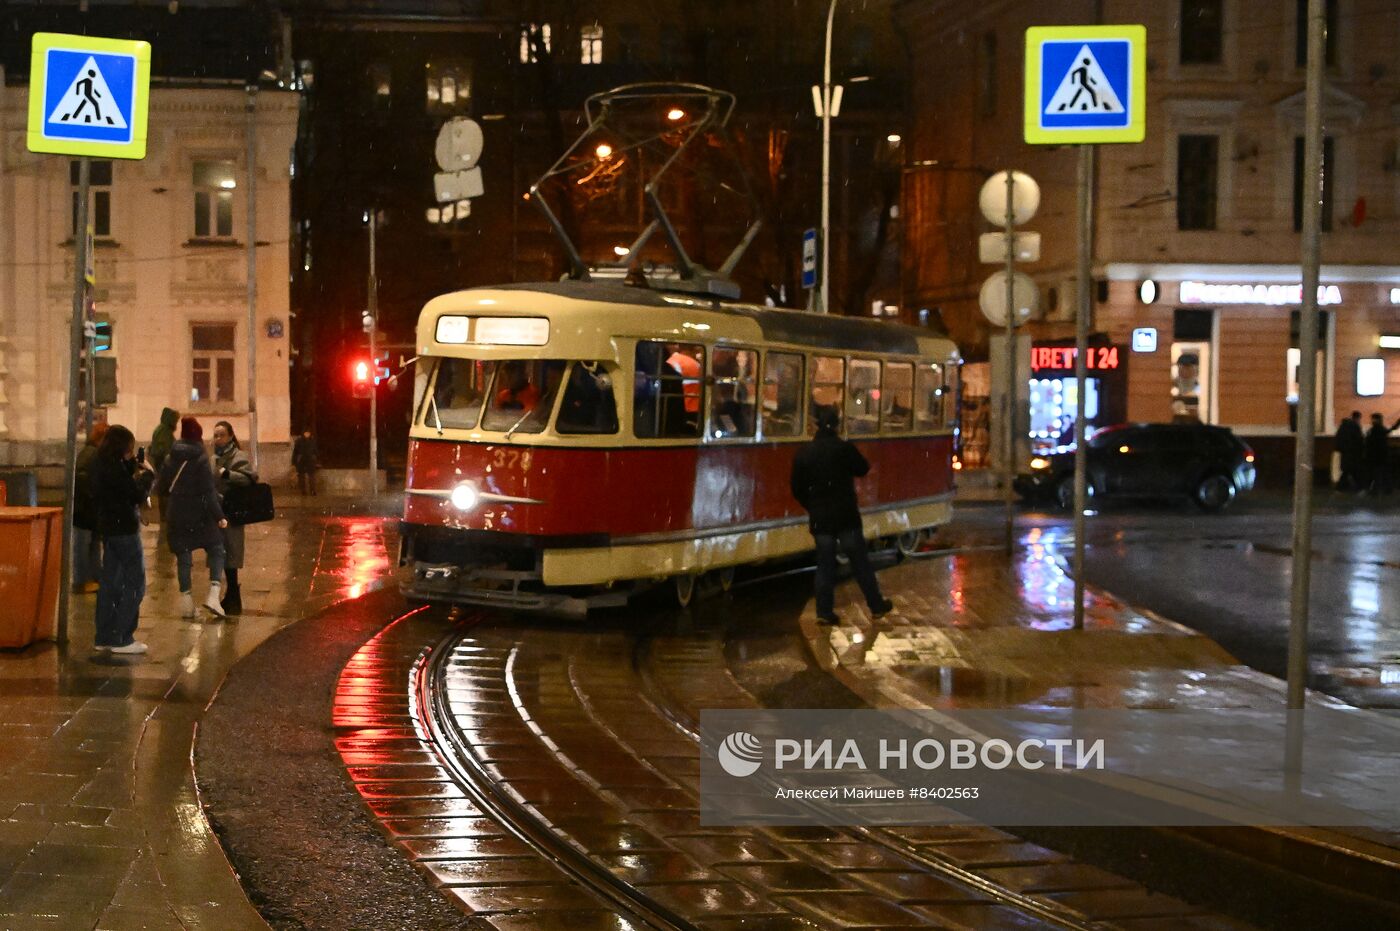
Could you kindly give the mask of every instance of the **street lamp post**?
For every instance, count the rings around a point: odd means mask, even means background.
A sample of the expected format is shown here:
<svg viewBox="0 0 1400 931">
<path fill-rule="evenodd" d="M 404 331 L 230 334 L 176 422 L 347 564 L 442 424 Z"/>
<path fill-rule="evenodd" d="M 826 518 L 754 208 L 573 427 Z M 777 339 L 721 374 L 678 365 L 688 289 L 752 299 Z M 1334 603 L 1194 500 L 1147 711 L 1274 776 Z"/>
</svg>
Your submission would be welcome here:
<svg viewBox="0 0 1400 931">
<path fill-rule="evenodd" d="M 831 120 L 833 116 L 833 99 L 831 79 L 831 54 L 834 13 L 837 0 L 830 0 L 826 21 L 823 79 L 820 98 L 822 125 L 822 163 L 820 237 L 821 254 L 816 305 L 816 312 L 825 314 L 829 312 L 830 262 L 830 190 Z"/>
</svg>

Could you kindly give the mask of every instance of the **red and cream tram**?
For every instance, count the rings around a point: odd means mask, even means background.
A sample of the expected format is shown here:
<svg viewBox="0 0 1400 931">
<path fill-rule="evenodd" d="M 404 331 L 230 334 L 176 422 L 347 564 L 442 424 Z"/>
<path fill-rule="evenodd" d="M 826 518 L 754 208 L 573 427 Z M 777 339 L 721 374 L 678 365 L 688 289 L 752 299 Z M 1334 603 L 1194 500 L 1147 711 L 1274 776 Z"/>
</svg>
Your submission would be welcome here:
<svg viewBox="0 0 1400 931">
<path fill-rule="evenodd" d="M 632 591 L 661 582 L 674 584 L 681 603 L 689 601 L 697 578 L 712 571 L 724 584 L 736 567 L 811 550 L 805 515 L 789 493 L 789 474 L 794 451 L 810 437 L 815 407 L 835 404 L 843 413 L 843 429 L 872 463 L 871 473 L 858 484 L 867 537 L 913 539 L 951 518 L 953 418 L 958 355 L 952 342 L 920 329 L 858 319 L 760 307 L 706 297 L 590 280 L 461 290 L 432 300 L 419 317 L 417 397 L 409 451 L 401 562 L 414 566 L 410 593 L 418 598 L 570 611 L 623 602 Z"/>
</svg>

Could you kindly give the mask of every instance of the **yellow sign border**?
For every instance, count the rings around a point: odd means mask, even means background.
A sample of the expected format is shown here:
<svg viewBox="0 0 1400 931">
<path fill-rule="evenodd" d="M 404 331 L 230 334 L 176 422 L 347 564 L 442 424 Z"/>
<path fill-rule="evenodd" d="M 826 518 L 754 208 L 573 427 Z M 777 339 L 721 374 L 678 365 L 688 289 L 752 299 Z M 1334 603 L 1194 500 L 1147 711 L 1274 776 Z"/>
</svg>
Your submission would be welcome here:
<svg viewBox="0 0 1400 931">
<path fill-rule="evenodd" d="M 1146 136 L 1146 29 L 1143 24 L 1121 25 L 1042 26 L 1027 28 L 1025 38 L 1025 71 L 1023 107 L 1025 142 L 1033 144 L 1128 143 L 1141 143 Z M 1048 129 L 1040 124 L 1041 77 L 1043 44 L 1048 40 L 1058 41 L 1075 40 L 1092 41 L 1104 39 L 1128 40 L 1129 44 L 1129 77 L 1128 126 L 1119 128 Z"/>
<path fill-rule="evenodd" d="M 27 135 L 27 146 L 30 152 L 134 160 L 145 159 L 147 144 L 151 47 L 148 42 L 54 33 L 35 33 L 32 38 Z M 132 141 L 127 143 L 50 138 L 44 135 L 47 52 L 56 49 L 130 56 L 135 57 L 134 94 L 131 117 Z"/>
</svg>

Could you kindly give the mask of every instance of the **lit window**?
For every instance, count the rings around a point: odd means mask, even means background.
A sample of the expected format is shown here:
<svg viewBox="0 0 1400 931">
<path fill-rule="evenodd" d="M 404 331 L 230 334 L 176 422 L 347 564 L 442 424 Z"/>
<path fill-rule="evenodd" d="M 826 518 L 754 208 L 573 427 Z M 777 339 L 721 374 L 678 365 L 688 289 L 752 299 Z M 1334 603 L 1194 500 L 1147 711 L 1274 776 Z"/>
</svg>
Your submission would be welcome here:
<svg viewBox="0 0 1400 931">
<path fill-rule="evenodd" d="M 427 66 L 426 84 L 427 104 L 429 110 L 445 110 L 458 111 L 467 109 L 470 103 L 472 85 L 470 65 L 464 60 L 432 61 Z"/>
<path fill-rule="evenodd" d="M 801 410 L 803 359 L 801 355 L 782 353 L 768 353 L 764 373 L 763 412 L 763 429 L 765 436 L 797 436 L 801 429 Z"/>
<path fill-rule="evenodd" d="M 551 29 L 548 23 L 542 24 L 529 24 L 521 28 L 519 59 L 521 63 L 533 63 L 539 61 L 539 52 L 548 53 L 551 49 Z"/>
<path fill-rule="evenodd" d="M 853 359 L 850 364 L 845 416 L 847 433 L 853 435 L 874 434 L 879 430 L 880 363 L 872 360 Z"/>
<path fill-rule="evenodd" d="M 818 356 L 811 359 L 810 396 L 809 415 L 807 425 L 808 435 L 816 433 L 816 416 L 819 409 L 824 407 L 833 409 L 839 414 L 842 408 L 845 380 L 845 362 L 843 358 Z"/>
<path fill-rule="evenodd" d="M 235 326 L 231 324 L 193 324 L 191 328 L 192 356 L 190 402 L 197 410 L 232 405 L 235 397 Z"/>
<path fill-rule="evenodd" d="M 375 63 L 370 66 L 369 71 L 370 86 L 376 103 L 386 105 L 391 97 L 392 91 L 391 68 L 385 63 Z"/>
<path fill-rule="evenodd" d="M 754 436 L 756 424 L 756 404 L 755 381 L 758 356 L 754 351 L 725 348 L 715 348 L 712 354 L 712 391 L 710 395 L 710 438 L 717 439 Z"/>
<path fill-rule="evenodd" d="M 591 25 L 585 26 L 581 29 L 581 63 L 586 64 L 598 64 L 602 62 L 603 48 L 603 28 L 596 23 Z"/>
<path fill-rule="evenodd" d="M 233 161 L 202 161 L 194 163 L 193 174 L 194 198 L 194 236 L 200 238 L 232 237 L 233 232 L 233 195 L 237 186 Z"/>
<path fill-rule="evenodd" d="M 89 172 L 89 222 L 93 229 L 95 237 L 110 237 L 112 168 L 111 160 L 91 160 Z M 79 162 L 74 161 L 70 163 L 70 181 L 73 188 L 71 199 L 71 215 L 70 229 L 76 236 L 77 228 L 79 171 Z"/>
</svg>

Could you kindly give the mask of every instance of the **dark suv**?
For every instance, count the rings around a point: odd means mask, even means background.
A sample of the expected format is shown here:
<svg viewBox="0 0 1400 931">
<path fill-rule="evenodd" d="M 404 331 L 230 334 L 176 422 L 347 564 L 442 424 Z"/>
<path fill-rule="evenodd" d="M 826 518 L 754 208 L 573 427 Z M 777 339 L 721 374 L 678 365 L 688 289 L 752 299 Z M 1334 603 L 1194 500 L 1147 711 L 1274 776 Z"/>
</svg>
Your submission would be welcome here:
<svg viewBox="0 0 1400 931">
<path fill-rule="evenodd" d="M 1253 488 L 1256 476 L 1253 451 L 1226 427 L 1191 424 L 1122 424 L 1101 429 L 1087 444 L 1087 477 L 1090 494 L 1096 498 L 1145 498 L 1188 497 L 1205 511 L 1218 511 L 1229 505 L 1236 495 Z M 1074 454 L 1070 452 L 1032 459 L 1030 472 L 1017 477 L 1015 488 L 1027 500 L 1052 500 L 1066 509 L 1073 505 Z"/>
</svg>

